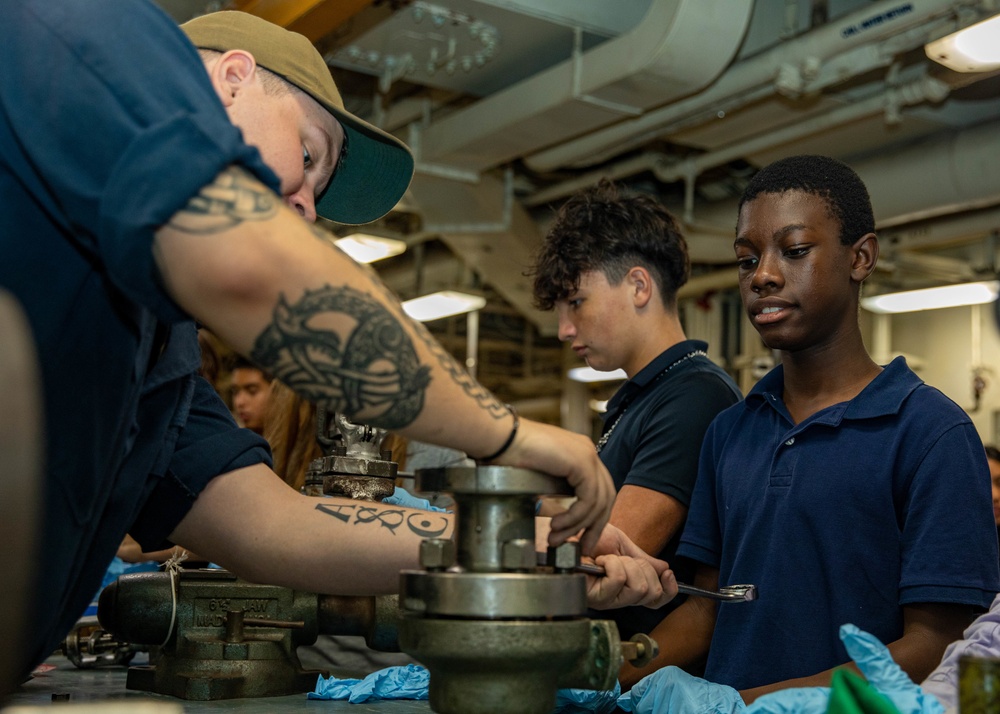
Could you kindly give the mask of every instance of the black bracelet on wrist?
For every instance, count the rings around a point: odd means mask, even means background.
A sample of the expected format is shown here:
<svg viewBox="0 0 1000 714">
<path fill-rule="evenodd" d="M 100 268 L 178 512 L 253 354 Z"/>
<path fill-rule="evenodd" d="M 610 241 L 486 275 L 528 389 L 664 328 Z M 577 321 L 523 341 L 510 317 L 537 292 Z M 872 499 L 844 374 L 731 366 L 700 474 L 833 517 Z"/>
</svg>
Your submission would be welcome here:
<svg viewBox="0 0 1000 714">
<path fill-rule="evenodd" d="M 520 422 L 519 416 L 515 408 L 509 404 L 504 404 L 513 417 L 513 425 L 510 433 L 507 439 L 501 447 L 495 452 L 489 456 L 473 459 L 478 463 L 490 462 L 504 454 L 511 446 L 517 434 Z"/>
</svg>

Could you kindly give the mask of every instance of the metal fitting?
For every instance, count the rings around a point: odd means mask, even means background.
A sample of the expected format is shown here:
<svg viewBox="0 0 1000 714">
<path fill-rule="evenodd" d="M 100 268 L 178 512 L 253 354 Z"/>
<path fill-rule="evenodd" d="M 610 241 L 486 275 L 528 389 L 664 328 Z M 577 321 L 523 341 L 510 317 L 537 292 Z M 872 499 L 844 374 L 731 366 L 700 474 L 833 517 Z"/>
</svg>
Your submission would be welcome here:
<svg viewBox="0 0 1000 714">
<path fill-rule="evenodd" d="M 528 539 L 515 539 L 502 543 L 501 566 L 504 571 L 525 571 L 533 569 L 536 565 L 535 543 Z"/>
<path fill-rule="evenodd" d="M 430 571 L 443 571 L 455 564 L 456 557 L 455 543 L 449 539 L 426 539 L 421 542 L 419 556 L 421 566 Z"/>
<path fill-rule="evenodd" d="M 549 548 L 548 555 L 548 563 L 558 573 L 567 572 L 572 572 L 576 569 L 580 562 L 580 547 L 578 542 L 572 541 L 568 541 L 554 548 Z"/>
</svg>

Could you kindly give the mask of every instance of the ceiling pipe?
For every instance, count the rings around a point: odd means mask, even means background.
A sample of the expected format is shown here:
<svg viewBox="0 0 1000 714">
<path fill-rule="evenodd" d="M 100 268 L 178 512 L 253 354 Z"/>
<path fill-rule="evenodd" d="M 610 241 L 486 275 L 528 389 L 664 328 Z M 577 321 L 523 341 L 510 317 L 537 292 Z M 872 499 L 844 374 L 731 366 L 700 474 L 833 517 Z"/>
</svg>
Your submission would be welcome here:
<svg viewBox="0 0 1000 714">
<path fill-rule="evenodd" d="M 1000 229 L 1000 205 L 985 209 L 958 213 L 929 220 L 902 225 L 884 227 L 879 225 L 878 232 L 880 242 L 888 247 L 909 250 L 931 249 L 954 243 L 964 242 L 990 235 Z"/>
<path fill-rule="evenodd" d="M 577 51 L 574 57 L 425 127 L 411 125 L 410 144 L 419 148 L 418 162 L 449 164 L 463 170 L 483 171 L 548 146 L 570 135 L 578 135 L 618 121 L 622 115 L 634 115 L 699 91 L 718 77 L 735 55 L 747 27 L 753 5 L 752 0 L 653 0 L 645 16 L 634 29 L 585 52 Z"/>
<path fill-rule="evenodd" d="M 922 45 L 936 35 L 945 34 L 953 29 L 952 19 L 957 5 L 978 5 L 982 2 L 957 3 L 951 0 L 914 0 L 902 4 L 895 0 L 882 0 L 794 39 L 783 42 L 772 49 L 735 64 L 713 84 L 695 96 L 672 103 L 633 119 L 628 120 L 528 156 L 524 161 L 533 171 L 544 172 L 570 166 L 591 165 L 606 159 L 610 150 L 616 153 L 685 127 L 709 122 L 750 103 L 778 94 L 801 96 L 891 63 L 893 56 Z"/>
<path fill-rule="evenodd" d="M 604 178 L 619 180 L 647 171 L 669 171 L 671 167 L 677 163 L 677 159 L 661 152 L 648 151 L 641 154 L 612 164 L 599 170 L 590 172 L 534 192 L 521 200 L 525 206 L 534 207 L 554 202 L 566 197 L 580 190 L 594 185 Z"/>
<path fill-rule="evenodd" d="M 890 153 L 869 161 L 859 162 L 853 166 L 865 182 L 872 199 L 877 225 L 886 228 L 936 217 L 1000 204 L 1000 163 L 995 158 L 1000 155 L 1000 134 L 995 123 L 988 122 L 955 132 L 944 138 L 925 141 L 898 152 Z"/>
<path fill-rule="evenodd" d="M 925 76 L 906 84 L 894 87 L 865 99 L 832 110 L 826 109 L 810 117 L 694 157 L 684 161 L 671 160 L 663 153 L 649 152 L 542 190 L 524 199 L 525 205 L 534 206 L 551 202 L 571 194 L 580 188 L 593 185 L 604 177 L 619 179 L 650 170 L 660 182 L 669 183 L 682 180 L 691 183 L 704 171 L 759 152 L 769 150 L 880 113 L 896 113 L 903 107 L 930 102 L 941 102 L 948 96 L 950 89 L 948 84 L 933 77 Z M 694 220 L 691 206 L 685 206 L 685 223 Z"/>
</svg>

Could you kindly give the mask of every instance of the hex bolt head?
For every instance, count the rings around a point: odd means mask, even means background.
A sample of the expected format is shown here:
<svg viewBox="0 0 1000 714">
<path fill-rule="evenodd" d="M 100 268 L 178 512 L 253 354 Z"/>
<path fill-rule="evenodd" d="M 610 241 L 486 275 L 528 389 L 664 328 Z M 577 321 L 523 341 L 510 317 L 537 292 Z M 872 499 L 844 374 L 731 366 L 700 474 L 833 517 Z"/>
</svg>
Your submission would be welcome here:
<svg viewBox="0 0 1000 714">
<path fill-rule="evenodd" d="M 501 568 L 506 571 L 523 571 L 532 569 L 537 565 L 534 541 L 527 539 L 513 539 L 502 544 L 501 555 Z"/>
<path fill-rule="evenodd" d="M 421 541 L 419 555 L 421 567 L 431 571 L 444 570 L 454 565 L 456 557 L 455 543 L 449 539 L 426 539 Z"/>
<path fill-rule="evenodd" d="M 578 542 L 568 541 L 554 548 L 549 548 L 548 555 L 548 562 L 550 566 L 554 568 L 556 572 L 571 572 L 580 564 L 580 546 Z"/>
</svg>

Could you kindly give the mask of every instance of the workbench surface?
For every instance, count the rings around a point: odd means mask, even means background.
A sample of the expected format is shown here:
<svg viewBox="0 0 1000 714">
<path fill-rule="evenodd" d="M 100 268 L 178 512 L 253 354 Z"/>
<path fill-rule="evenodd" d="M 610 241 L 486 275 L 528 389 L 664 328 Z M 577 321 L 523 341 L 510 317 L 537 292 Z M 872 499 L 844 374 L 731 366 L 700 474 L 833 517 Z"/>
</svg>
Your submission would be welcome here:
<svg viewBox="0 0 1000 714">
<path fill-rule="evenodd" d="M 220 711 L 254 713 L 308 712 L 312 714 L 322 714 L 326 712 L 351 712 L 355 714 L 428 714 L 431 710 L 427 701 L 400 700 L 353 704 L 343 701 L 308 700 L 305 693 L 289 696 L 248 699 L 221 700 L 206 702 L 187 701 L 165 696 L 125 689 L 126 667 L 105 667 L 90 669 L 79 669 L 62 656 L 55 656 L 47 660 L 47 664 L 55 665 L 55 669 L 40 675 L 25 683 L 4 703 L 5 707 L 26 706 L 40 706 L 65 707 L 66 701 L 53 701 L 53 695 L 69 695 L 69 704 L 77 704 L 127 700 L 168 702 L 181 705 L 184 712 L 215 712 Z M 73 709 L 68 707 L 67 714 Z"/>
</svg>

